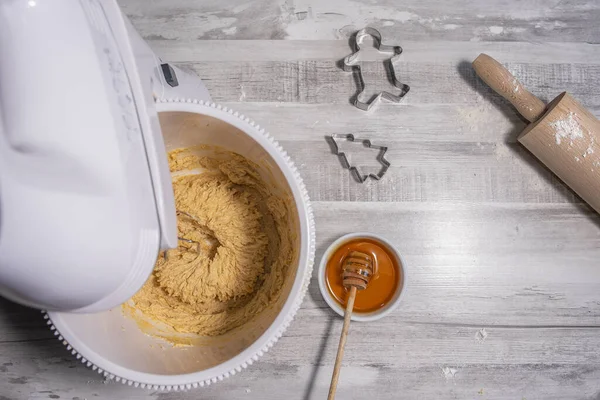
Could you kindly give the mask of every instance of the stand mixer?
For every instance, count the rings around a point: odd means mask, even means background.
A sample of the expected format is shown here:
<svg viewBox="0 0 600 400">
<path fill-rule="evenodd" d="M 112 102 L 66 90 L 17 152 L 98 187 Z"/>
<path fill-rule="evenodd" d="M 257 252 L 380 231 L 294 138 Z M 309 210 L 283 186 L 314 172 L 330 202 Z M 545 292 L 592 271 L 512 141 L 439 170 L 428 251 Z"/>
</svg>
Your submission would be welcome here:
<svg viewBox="0 0 600 400">
<path fill-rule="evenodd" d="M 154 100 L 165 98 L 211 99 L 200 79 L 164 62 L 154 54 L 123 15 L 114 0 L 5 0 L 0 3 L 0 199 L 0 295 L 22 304 L 47 310 L 83 313 L 107 310 L 124 302 L 137 292 L 151 273 L 159 251 L 177 246 L 176 214 L 169 170 Z"/>
<path fill-rule="evenodd" d="M 300 174 L 288 155 L 269 133 L 243 114 L 212 102 L 201 80 L 189 75 L 157 58 L 121 13 L 115 0 L 1 0 L 0 13 L 0 295 L 20 303 L 48 311 L 43 315 L 54 334 L 78 360 L 108 378 L 138 387 L 159 390 L 183 390 L 211 384 L 236 374 L 259 359 L 283 334 L 299 308 L 311 278 L 315 251 L 315 224 L 308 194 Z M 120 306 L 137 293 L 153 271 L 159 251 L 178 246 L 177 217 L 166 150 L 210 146 L 238 154 L 253 163 L 269 188 L 288 199 L 287 225 L 297 251 L 281 278 L 281 288 L 271 305 L 238 328 L 215 337 L 167 331 L 176 334 L 190 346 L 172 346 L 157 334 L 164 326 L 151 320 L 151 331 L 143 330 Z"/>
</svg>

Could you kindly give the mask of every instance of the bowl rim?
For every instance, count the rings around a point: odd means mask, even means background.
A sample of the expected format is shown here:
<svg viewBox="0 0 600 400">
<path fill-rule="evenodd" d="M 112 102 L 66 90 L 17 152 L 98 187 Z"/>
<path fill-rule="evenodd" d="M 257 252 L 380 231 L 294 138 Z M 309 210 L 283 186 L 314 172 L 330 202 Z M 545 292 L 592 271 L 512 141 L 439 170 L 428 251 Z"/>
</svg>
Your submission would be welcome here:
<svg viewBox="0 0 600 400">
<path fill-rule="evenodd" d="M 345 310 L 333 297 L 327 287 L 325 276 L 327 262 L 330 255 L 342 244 L 352 239 L 359 238 L 370 238 L 381 242 L 386 245 L 396 258 L 399 263 L 402 280 L 402 284 L 396 292 L 394 299 L 381 309 L 367 313 L 353 313 L 351 317 L 351 321 L 364 322 L 368 322 L 378 320 L 387 316 L 397 309 L 406 290 L 408 279 L 406 271 L 407 270 L 405 262 L 397 248 L 384 237 L 378 234 L 370 232 L 354 232 L 343 235 L 330 244 L 324 252 L 320 261 L 317 273 L 319 289 L 325 301 L 332 310 L 336 312 L 339 316 L 344 317 Z"/>
<path fill-rule="evenodd" d="M 298 215 L 300 228 L 300 245 L 298 265 L 291 290 L 281 309 L 272 324 L 256 340 L 240 353 L 225 362 L 204 370 L 185 374 L 165 375 L 135 371 L 116 364 L 93 351 L 72 332 L 62 317 L 66 313 L 56 312 L 46 312 L 45 318 L 52 329 L 68 350 L 85 364 L 107 377 L 133 386 L 158 390 L 183 390 L 211 384 L 240 372 L 256 361 L 276 343 L 293 319 L 300 306 L 307 291 L 312 273 L 315 251 L 315 231 L 313 211 L 305 185 L 297 169 L 288 155 L 276 141 L 253 121 L 242 114 L 224 106 L 200 100 L 175 98 L 156 100 L 156 112 L 186 112 L 206 115 L 222 120 L 246 133 L 266 150 L 280 169 L 290 187 Z"/>
</svg>

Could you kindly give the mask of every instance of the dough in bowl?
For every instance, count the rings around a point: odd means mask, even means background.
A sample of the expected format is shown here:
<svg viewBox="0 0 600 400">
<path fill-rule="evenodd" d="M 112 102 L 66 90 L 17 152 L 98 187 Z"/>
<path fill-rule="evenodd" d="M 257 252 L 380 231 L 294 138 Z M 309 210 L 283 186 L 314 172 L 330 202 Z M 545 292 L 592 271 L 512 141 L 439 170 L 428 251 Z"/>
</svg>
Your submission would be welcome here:
<svg viewBox="0 0 600 400">
<path fill-rule="evenodd" d="M 217 336 L 243 325 L 275 302 L 279 297 L 289 265 L 297 258 L 294 233 L 288 223 L 291 204 L 291 199 L 276 188 L 269 186 L 261 177 L 258 166 L 240 155 L 213 147 L 201 147 L 171 150 L 169 157 L 177 212 L 179 247 L 160 254 L 152 274 L 140 291 L 123 307 L 127 314 L 134 317 L 142 329 L 152 326 L 148 333 L 160 336 L 177 344 L 187 344 L 185 339 L 176 333 Z"/>
</svg>

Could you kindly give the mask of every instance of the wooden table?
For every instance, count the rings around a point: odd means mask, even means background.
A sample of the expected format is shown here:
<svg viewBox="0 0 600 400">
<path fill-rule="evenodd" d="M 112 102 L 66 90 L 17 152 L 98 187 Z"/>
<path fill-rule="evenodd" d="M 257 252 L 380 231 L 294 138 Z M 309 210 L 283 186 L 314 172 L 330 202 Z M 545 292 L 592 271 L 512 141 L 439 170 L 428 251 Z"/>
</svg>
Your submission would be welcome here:
<svg viewBox="0 0 600 400">
<path fill-rule="evenodd" d="M 566 89 L 594 112 L 600 115 L 600 3 L 592 0 L 487 2 L 483 0 L 444 2 L 421 0 L 394 1 L 244 0 L 225 1 L 175 0 L 121 0 L 122 5 L 136 27 L 162 57 L 202 76 L 214 99 L 250 116 L 274 135 L 298 164 L 314 204 L 317 226 L 317 262 L 327 245 L 344 233 L 361 230 L 383 234 L 396 244 L 406 259 L 410 282 L 402 306 L 391 316 L 379 322 L 352 326 L 338 393 L 338 399 L 600 399 L 600 218 L 515 141 L 525 124 L 506 103 L 477 80 L 469 64 L 482 51 L 504 62 L 532 92 L 547 101 Z M 240 375 L 204 389 L 185 393 L 154 393 L 105 380 L 72 357 L 46 327 L 39 312 L 0 300 L 0 399 L 321 399 L 325 398 L 342 321 L 324 304 L 314 278 L 308 294 L 290 329 L 267 355 Z M 348 35 L 367 25 L 378 28 L 388 43 L 402 45 L 405 53 L 395 68 L 401 81 L 412 87 L 403 104 L 384 104 L 368 115 L 348 104 L 356 88 L 351 74 L 341 71 L 335 63 L 350 53 Z M 380 182 L 356 183 L 331 152 L 323 137 L 335 133 L 353 133 L 389 147 L 390 170 Z M 373 154 L 359 147 L 350 148 L 356 162 L 372 169 Z M 380 63 L 364 70 L 369 82 L 386 82 Z"/>
</svg>

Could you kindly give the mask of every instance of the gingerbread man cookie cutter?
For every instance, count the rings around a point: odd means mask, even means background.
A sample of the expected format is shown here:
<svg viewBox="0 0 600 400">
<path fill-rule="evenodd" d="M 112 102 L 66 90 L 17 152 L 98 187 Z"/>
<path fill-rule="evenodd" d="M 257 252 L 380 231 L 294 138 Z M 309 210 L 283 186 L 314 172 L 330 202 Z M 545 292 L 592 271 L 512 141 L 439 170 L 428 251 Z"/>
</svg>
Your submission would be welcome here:
<svg viewBox="0 0 600 400">
<path fill-rule="evenodd" d="M 409 86 L 400 82 L 397 78 L 394 69 L 394 62 L 398 59 L 402 52 L 402 48 L 399 46 L 386 45 L 382 44 L 382 37 L 379 31 L 373 28 L 367 27 L 357 32 L 355 36 L 354 45 L 354 53 L 344 58 L 343 63 L 343 70 L 357 73 L 357 78 L 358 92 L 353 103 L 358 108 L 364 111 L 370 110 L 383 99 L 393 102 L 400 102 L 405 95 L 409 92 L 410 88 Z M 384 61 L 384 66 L 387 71 L 388 78 L 395 87 L 401 90 L 400 94 L 396 95 L 386 91 L 382 91 L 376 96 L 364 102 L 359 99 L 365 88 L 365 85 L 360 67 L 360 45 L 366 37 L 371 37 L 375 46 L 379 52 L 393 54 L 390 58 Z"/>
</svg>

